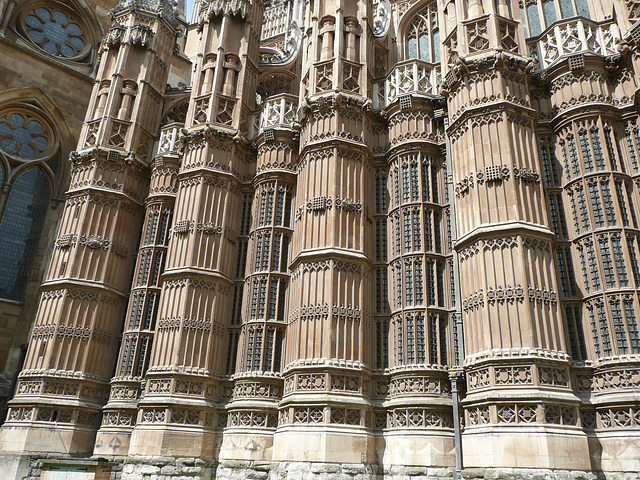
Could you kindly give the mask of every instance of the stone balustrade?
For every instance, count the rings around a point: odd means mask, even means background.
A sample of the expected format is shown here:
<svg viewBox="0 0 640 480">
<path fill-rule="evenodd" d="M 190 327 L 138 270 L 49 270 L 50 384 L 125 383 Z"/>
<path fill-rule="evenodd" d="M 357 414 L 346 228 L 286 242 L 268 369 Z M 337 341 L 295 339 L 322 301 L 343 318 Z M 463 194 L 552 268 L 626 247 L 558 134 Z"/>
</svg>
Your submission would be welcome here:
<svg viewBox="0 0 640 480">
<path fill-rule="evenodd" d="M 391 71 L 383 81 L 374 82 L 374 109 L 383 109 L 395 101 L 397 97 L 404 95 L 411 94 L 434 96 L 437 95 L 437 86 L 441 79 L 441 70 L 439 64 L 433 64 L 419 60 L 414 59 L 397 63 Z"/>
<path fill-rule="evenodd" d="M 157 144 L 157 155 L 173 153 L 177 152 L 177 142 L 180 131 L 185 125 L 181 123 L 171 123 L 161 128 L 159 140 Z"/>
<path fill-rule="evenodd" d="M 280 94 L 269 97 L 262 105 L 262 110 L 256 114 L 252 123 L 250 131 L 250 138 L 254 138 L 261 134 L 264 130 L 272 128 L 291 128 L 296 118 L 298 107 L 298 97 L 290 94 Z"/>
<path fill-rule="evenodd" d="M 603 56 L 613 55 L 617 53 L 617 45 L 620 40 L 620 32 L 618 26 L 611 20 L 597 22 L 582 18 L 572 18 L 555 23 L 538 36 L 528 40 L 528 46 L 529 54 L 538 60 L 542 69 L 546 69 L 563 57 L 574 54 L 588 52 Z"/>
</svg>

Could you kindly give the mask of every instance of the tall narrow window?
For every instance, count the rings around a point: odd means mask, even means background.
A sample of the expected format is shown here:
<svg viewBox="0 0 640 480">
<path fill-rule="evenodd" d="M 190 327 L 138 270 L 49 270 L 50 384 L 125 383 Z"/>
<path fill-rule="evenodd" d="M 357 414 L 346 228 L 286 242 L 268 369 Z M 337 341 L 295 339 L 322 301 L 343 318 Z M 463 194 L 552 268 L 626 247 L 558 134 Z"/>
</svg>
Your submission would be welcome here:
<svg viewBox="0 0 640 480">
<path fill-rule="evenodd" d="M 580 225 L 578 212 L 575 199 L 573 192 L 569 192 L 570 201 L 571 203 L 574 226 L 576 233 L 576 234 L 580 234 L 581 228 L 580 230 Z"/>
<path fill-rule="evenodd" d="M 555 2 L 552 0 L 543 0 L 542 4 L 544 13 L 545 23 L 547 27 L 548 27 L 557 21 L 557 15 L 555 7 Z"/>
<path fill-rule="evenodd" d="M 582 226 L 584 231 L 590 230 L 590 225 L 589 214 L 583 189 L 580 188 L 576 190 L 580 209 L 580 213 Z"/>
<path fill-rule="evenodd" d="M 436 305 L 436 298 L 435 291 L 436 291 L 434 270 L 435 264 L 433 260 L 427 260 L 427 305 Z"/>
<path fill-rule="evenodd" d="M 0 224 L 0 257 L 2 261 L 0 265 L 0 297 L 11 300 L 22 301 L 34 260 L 49 204 L 51 196 L 51 190 L 47 176 L 38 168 L 30 168 L 16 178 L 10 190 Z M 0 129 L 0 150 L 9 151 L 4 147 L 11 142 L 18 141 L 18 149 L 20 144 L 17 138 L 6 139 Z M 32 128 L 25 125 L 17 130 Z M 29 132 L 27 142 L 31 138 Z M 32 148 L 30 145 L 22 148 Z"/>
<path fill-rule="evenodd" d="M 602 351 L 605 356 L 609 356 L 612 354 L 612 350 L 610 334 L 606 315 L 605 306 L 602 302 L 596 305 L 597 309 L 600 330 L 602 345 Z"/>
<path fill-rule="evenodd" d="M 590 196 L 594 217 L 594 221 L 596 228 L 604 226 L 604 217 L 603 210 L 598 187 L 597 182 L 589 183 L 589 190 Z"/>
<path fill-rule="evenodd" d="M 403 364 L 404 360 L 403 350 L 403 320 L 401 316 L 398 316 L 395 321 L 396 331 L 396 339 L 398 364 Z"/>
<path fill-rule="evenodd" d="M 279 190 L 277 196 L 276 204 L 275 221 L 275 225 L 282 225 L 284 213 L 285 194 L 285 190 Z"/>
<path fill-rule="evenodd" d="M 415 361 L 415 348 L 414 325 L 414 318 L 410 316 L 406 318 L 405 326 L 406 324 L 406 356 L 408 364 L 413 364 Z"/>
<path fill-rule="evenodd" d="M 422 163 L 422 183 L 423 197 L 423 201 L 428 202 L 426 201 L 431 201 L 430 188 L 429 162 L 427 159 L 424 159 Z"/>
<path fill-rule="evenodd" d="M 435 164 L 431 164 L 431 174 L 432 196 L 432 202 L 437 203 L 439 202 L 438 176 L 438 172 Z"/>
<path fill-rule="evenodd" d="M 271 269 L 274 271 L 278 271 L 281 259 L 281 249 L 283 233 L 277 232 L 274 235 L 274 239 L 273 252 L 271 260 Z"/>
<path fill-rule="evenodd" d="M 597 320 L 596 317 L 595 311 L 592 306 L 590 309 L 590 319 L 592 336 L 594 344 L 595 351 L 597 356 L 600 357 L 602 354 L 600 343 L 600 338 Z"/>
<path fill-rule="evenodd" d="M 616 180 L 615 183 L 616 194 L 621 213 L 622 221 L 624 226 L 629 226 L 629 219 L 626 202 L 624 195 L 623 186 L 623 182 L 620 180 Z"/>
<path fill-rule="evenodd" d="M 625 186 L 627 191 L 627 195 L 629 202 L 629 210 L 631 215 L 632 223 L 634 228 L 638 228 L 638 223 L 636 215 L 636 211 L 634 205 L 632 184 L 629 182 L 625 182 Z"/>
<path fill-rule="evenodd" d="M 629 332 L 630 345 L 631 349 L 631 353 L 637 354 L 640 353 L 640 337 L 636 315 L 635 310 L 632 299 L 625 299 L 623 303 L 624 307 L 625 315 Z"/>
<path fill-rule="evenodd" d="M 602 193 L 602 197 L 606 214 L 608 226 L 616 225 L 616 221 L 615 208 L 612 198 L 609 184 L 608 180 L 601 183 Z"/>
<path fill-rule="evenodd" d="M 571 180 L 571 173 L 569 165 L 569 161 L 566 143 L 563 141 L 560 142 L 563 156 L 564 168 L 565 175 L 567 176 L 567 180 Z"/>
<path fill-rule="evenodd" d="M 433 251 L 433 239 L 432 222 L 431 217 L 432 219 L 432 212 L 429 208 L 424 211 L 425 222 L 424 220 L 425 228 L 425 251 Z"/>
<path fill-rule="evenodd" d="M 627 236 L 627 244 L 630 257 L 632 271 L 636 288 L 640 287 L 640 265 L 638 259 L 635 242 L 635 236 Z"/>
<path fill-rule="evenodd" d="M 592 243 L 587 243 L 587 255 L 589 263 L 589 267 L 591 275 L 591 279 L 594 290 L 600 290 L 600 277 L 599 275 L 597 259 L 595 254 L 594 247 Z"/>
<path fill-rule="evenodd" d="M 582 272 L 583 276 L 583 280 L 585 287 L 586 292 L 590 294 L 590 284 L 588 272 L 587 263 L 585 259 L 584 251 L 582 247 L 579 247 L 579 253 L 581 261 Z"/>
<path fill-rule="evenodd" d="M 592 154 L 587 135 L 587 132 L 584 130 L 579 133 L 579 137 L 580 143 L 583 159 L 585 170 L 587 172 L 592 172 L 594 167 L 593 164 L 593 159 Z"/>
<path fill-rule="evenodd" d="M 419 185 L 418 166 L 416 162 L 410 164 L 411 186 L 411 201 L 419 201 Z"/>
<path fill-rule="evenodd" d="M 436 211 L 434 214 L 434 221 L 433 225 L 434 231 L 434 238 L 435 252 L 440 253 L 442 252 L 441 231 L 441 220 L 442 216 L 441 213 Z"/>
<path fill-rule="evenodd" d="M 639 169 L 638 162 L 636 146 L 634 144 L 634 136 L 637 140 L 638 135 L 637 134 L 638 130 L 633 131 L 628 129 L 626 132 L 626 136 L 627 140 L 630 157 L 631 162 L 634 174 L 638 173 Z"/>
<path fill-rule="evenodd" d="M 611 130 L 607 128 L 604 131 L 605 142 L 608 155 L 610 159 L 611 165 L 612 170 L 618 170 L 616 155 L 614 147 L 614 142 L 612 136 L 615 136 Z"/>
<path fill-rule="evenodd" d="M 421 250 L 422 246 L 421 245 L 421 236 L 422 232 L 421 225 L 421 214 L 420 210 L 416 210 L 412 212 L 413 236 L 413 244 L 414 250 Z"/>
<path fill-rule="evenodd" d="M 611 241 L 612 245 L 614 258 L 620 287 L 627 287 L 629 282 L 628 283 L 628 278 L 621 241 L 620 237 L 612 237 Z"/>
<path fill-rule="evenodd" d="M 412 262 L 408 261 L 405 265 L 405 300 L 407 306 L 413 306 L 413 273 Z"/>
<path fill-rule="evenodd" d="M 606 168 L 604 156 L 600 139 L 599 132 L 596 128 L 590 130 L 590 134 L 593 147 L 594 154 L 596 166 L 596 169 L 599 171 L 605 170 Z"/>
<path fill-rule="evenodd" d="M 422 258 L 415 260 L 415 305 L 422 305 L 424 301 L 423 294 L 423 277 Z"/>
<path fill-rule="evenodd" d="M 425 329 L 424 320 L 424 316 L 421 312 L 415 317 L 416 329 L 416 362 L 419 364 L 424 364 L 426 361 Z"/>
<path fill-rule="evenodd" d="M 567 137 L 567 140 L 573 173 L 574 176 L 576 177 L 580 176 L 581 172 L 580 167 L 580 163 L 578 158 L 576 146 L 575 139 L 572 135 Z"/>
<path fill-rule="evenodd" d="M 603 264 L 603 268 L 605 276 L 605 283 L 607 288 L 614 288 L 616 285 L 616 279 L 613 265 L 613 261 L 611 255 L 607 238 L 601 238 L 599 241 L 600 250 L 600 254 Z"/>
<path fill-rule="evenodd" d="M 409 172 L 408 165 L 402 165 L 402 185 L 403 201 L 404 203 L 409 202 L 410 196 L 410 189 Z"/>
<path fill-rule="evenodd" d="M 611 307 L 613 326 L 618 350 L 618 354 L 629 354 L 629 348 L 620 301 L 617 300 L 610 303 Z"/>
<path fill-rule="evenodd" d="M 404 222 L 404 240 L 405 252 L 409 252 L 412 251 L 411 240 L 412 234 L 410 216 L 410 212 L 406 210 L 403 214 Z"/>
<path fill-rule="evenodd" d="M 265 224 L 268 225 L 272 224 L 273 213 L 274 203 L 274 192 L 270 190 L 267 194 L 267 198 L 266 203 L 267 201 L 266 209 Z"/>
</svg>

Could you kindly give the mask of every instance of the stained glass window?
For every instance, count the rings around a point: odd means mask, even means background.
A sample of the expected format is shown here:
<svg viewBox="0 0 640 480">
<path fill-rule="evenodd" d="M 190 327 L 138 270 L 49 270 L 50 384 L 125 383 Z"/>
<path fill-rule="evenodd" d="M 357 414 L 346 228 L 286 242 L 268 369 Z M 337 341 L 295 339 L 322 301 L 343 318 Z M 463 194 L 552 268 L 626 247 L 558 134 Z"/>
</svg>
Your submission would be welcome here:
<svg viewBox="0 0 640 480">
<path fill-rule="evenodd" d="M 39 6 L 27 13 L 22 26 L 28 38 L 46 52 L 55 56 L 69 58 L 75 58 L 80 56 L 84 53 L 87 46 L 87 41 L 82 22 L 71 12 L 58 6 L 47 6 Z"/>
<path fill-rule="evenodd" d="M 2 219 L 0 223 L 0 257 L 2 261 L 0 265 L 0 296 L 4 298 L 21 301 L 31 272 L 33 261 L 48 208 L 51 192 L 49 181 L 45 174 L 38 168 L 30 168 L 19 176 L 12 185 Z"/>
</svg>

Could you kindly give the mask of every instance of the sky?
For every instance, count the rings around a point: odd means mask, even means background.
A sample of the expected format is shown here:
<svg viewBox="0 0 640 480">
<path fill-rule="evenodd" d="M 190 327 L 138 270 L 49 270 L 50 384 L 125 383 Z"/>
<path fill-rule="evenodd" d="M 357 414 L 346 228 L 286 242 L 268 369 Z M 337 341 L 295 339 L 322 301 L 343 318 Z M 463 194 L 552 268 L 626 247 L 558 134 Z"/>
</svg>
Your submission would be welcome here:
<svg viewBox="0 0 640 480">
<path fill-rule="evenodd" d="M 192 9 L 194 1 L 195 0 L 187 0 L 187 13 L 186 18 L 190 21 Z"/>
</svg>

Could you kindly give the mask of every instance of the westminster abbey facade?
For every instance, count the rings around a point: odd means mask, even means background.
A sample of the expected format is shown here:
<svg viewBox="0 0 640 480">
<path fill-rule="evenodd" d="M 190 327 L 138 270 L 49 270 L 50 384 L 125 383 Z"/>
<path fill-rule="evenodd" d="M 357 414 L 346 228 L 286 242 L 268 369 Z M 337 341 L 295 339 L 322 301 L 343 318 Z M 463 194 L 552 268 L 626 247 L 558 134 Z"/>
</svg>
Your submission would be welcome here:
<svg viewBox="0 0 640 480">
<path fill-rule="evenodd" d="M 75 480 L 388 479 L 482 478 L 613 479 L 639 479 L 640 447 L 640 1 L 631 0 L 196 0 L 189 19 L 184 0 L 0 0 L 0 408 L 0 477 L 12 479 Z"/>
</svg>

